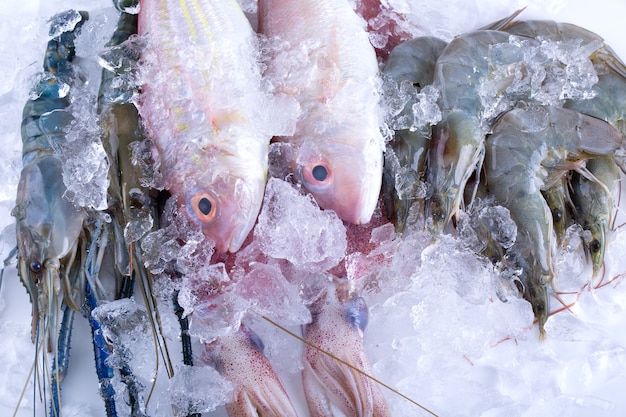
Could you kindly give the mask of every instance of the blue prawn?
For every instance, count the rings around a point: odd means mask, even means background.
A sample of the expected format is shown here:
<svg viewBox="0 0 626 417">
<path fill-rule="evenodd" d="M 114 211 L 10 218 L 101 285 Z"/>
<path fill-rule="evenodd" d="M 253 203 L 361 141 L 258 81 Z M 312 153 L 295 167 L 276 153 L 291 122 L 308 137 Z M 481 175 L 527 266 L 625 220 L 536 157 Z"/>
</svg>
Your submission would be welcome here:
<svg viewBox="0 0 626 417">
<path fill-rule="evenodd" d="M 48 364 L 45 358 L 45 351 L 53 352 L 54 362 L 50 383 L 52 394 L 51 413 L 58 410 L 58 395 L 59 385 L 64 376 L 69 346 L 66 337 L 56 338 L 60 331 L 68 336 L 75 311 L 80 311 L 84 289 L 85 232 L 84 228 L 87 214 L 84 209 L 77 207 L 65 197 L 66 187 L 63 181 L 63 161 L 55 150 L 66 143 L 67 130 L 75 118 L 68 112 L 75 75 L 73 61 L 75 57 L 74 39 L 88 17 L 87 13 L 70 10 L 54 16 L 51 20 L 50 34 L 52 38 L 48 43 L 44 61 L 44 74 L 33 90 L 34 97 L 27 102 L 24 108 L 21 130 L 23 145 L 22 155 L 23 167 L 18 185 L 15 208 L 11 212 L 16 219 L 18 268 L 19 275 L 29 294 L 32 305 L 32 339 L 36 346 L 36 362 L 41 354 L 44 374 L 48 375 Z M 61 308 L 65 309 L 62 322 L 58 319 Z"/>
</svg>

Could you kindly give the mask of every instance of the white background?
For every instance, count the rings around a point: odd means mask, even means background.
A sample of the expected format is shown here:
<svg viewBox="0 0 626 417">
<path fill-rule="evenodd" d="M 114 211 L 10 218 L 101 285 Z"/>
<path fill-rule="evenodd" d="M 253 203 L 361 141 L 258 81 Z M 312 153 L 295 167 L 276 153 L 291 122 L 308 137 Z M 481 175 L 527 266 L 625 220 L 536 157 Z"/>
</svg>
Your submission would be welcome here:
<svg viewBox="0 0 626 417">
<path fill-rule="evenodd" d="M 626 339 L 624 330 L 626 326 L 626 289 L 623 284 L 608 286 L 583 296 L 581 304 L 574 309 L 576 316 L 569 312 L 559 313 L 559 317 L 572 334 L 549 334 L 546 342 L 539 342 L 535 329 L 526 330 L 526 336 L 516 341 L 505 341 L 473 357 L 424 357 L 424 363 L 442 360 L 449 362 L 444 386 L 437 390 L 423 389 L 430 394 L 425 398 L 416 393 L 413 397 L 442 415 L 476 415 L 495 416 L 516 415 L 539 416 L 547 415 L 598 416 L 626 415 Z M 0 15 L 0 63 L 5 75 L 0 81 L 0 168 L 0 228 L 13 223 L 9 213 L 14 203 L 16 182 L 21 162 L 19 158 L 21 110 L 28 92 L 26 87 L 28 76 L 40 70 L 45 44 L 46 18 L 57 12 L 69 8 L 89 10 L 95 15 L 111 7 L 109 0 L 61 0 L 55 1 L 5 0 Z M 436 2 L 406 1 L 423 12 L 425 33 L 436 20 L 438 27 L 448 27 L 451 33 L 462 33 L 500 18 L 523 5 L 529 4 L 521 18 L 548 18 L 577 24 L 600 34 L 622 58 L 626 58 L 626 41 L 623 34 L 623 18 L 626 14 L 626 3 L 616 0 L 537 1 L 526 2 L 489 0 L 470 4 L 465 0 Z M 5 276 L 0 298 L 0 416 L 12 414 L 32 363 L 34 353 L 30 338 L 30 307 L 27 296 L 13 269 L 9 268 Z M 98 393 L 87 321 L 79 317 L 76 321 L 70 369 L 63 390 L 65 416 L 104 416 L 104 411 Z M 617 234 L 611 246 L 615 265 L 611 275 L 626 272 L 626 266 L 619 262 L 620 252 L 625 246 L 623 234 Z M 33 415 L 32 388 L 28 390 L 17 415 L 24 416 Z M 35 404 L 38 417 L 45 415 L 46 405 Z M 480 388 L 470 393 L 467 381 L 477 381 Z M 438 380 L 430 380 L 425 375 L 424 387 L 437 386 Z M 455 314 L 457 306 L 445 306 L 442 312 Z M 440 330 L 453 335 L 458 330 L 452 326 Z M 398 368 L 415 366 L 408 363 L 397 363 Z M 391 394 L 386 394 L 390 401 L 400 401 Z M 298 391 L 297 384 L 292 387 L 288 381 L 290 391 Z M 377 332 L 376 327 L 370 326 L 368 332 Z M 373 334 L 370 339 L 380 341 Z"/>
</svg>

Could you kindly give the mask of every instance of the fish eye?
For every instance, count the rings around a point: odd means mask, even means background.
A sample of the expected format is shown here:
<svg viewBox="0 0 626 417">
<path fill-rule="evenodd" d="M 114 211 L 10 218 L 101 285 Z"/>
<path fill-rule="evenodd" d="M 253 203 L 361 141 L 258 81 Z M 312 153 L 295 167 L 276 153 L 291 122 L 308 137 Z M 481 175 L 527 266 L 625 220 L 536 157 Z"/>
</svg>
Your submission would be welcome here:
<svg viewBox="0 0 626 417">
<path fill-rule="evenodd" d="M 332 174 L 330 169 L 327 163 L 323 161 L 317 161 L 307 165 L 302 168 L 302 179 L 306 186 L 310 187 L 315 190 L 325 186 L 331 182 L 332 178 Z"/>
<path fill-rule="evenodd" d="M 193 214 L 199 221 L 204 222 L 211 222 L 215 217 L 217 209 L 216 203 L 216 199 L 210 194 L 206 192 L 198 192 L 191 197 L 190 202 L 190 208 Z"/>
<path fill-rule="evenodd" d="M 33 272 L 38 273 L 40 272 L 42 268 L 42 264 L 39 261 L 35 260 L 30 263 L 30 268 Z"/>
<path fill-rule="evenodd" d="M 553 220 L 556 222 L 561 222 L 563 219 L 563 215 L 560 209 L 556 208 L 555 207 L 552 211 Z"/>
</svg>

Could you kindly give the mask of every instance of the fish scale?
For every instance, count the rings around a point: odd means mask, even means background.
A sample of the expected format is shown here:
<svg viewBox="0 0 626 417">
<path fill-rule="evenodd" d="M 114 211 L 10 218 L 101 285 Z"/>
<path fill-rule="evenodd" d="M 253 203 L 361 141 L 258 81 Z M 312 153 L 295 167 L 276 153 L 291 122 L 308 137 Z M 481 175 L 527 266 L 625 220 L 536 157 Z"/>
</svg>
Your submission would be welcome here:
<svg viewBox="0 0 626 417">
<path fill-rule="evenodd" d="M 334 210 L 343 221 L 359 224 L 368 223 L 375 209 L 381 185 L 384 142 L 380 129 L 381 115 L 378 105 L 378 65 L 373 47 L 369 42 L 364 22 L 356 13 L 348 1 L 307 1 L 263 0 L 258 4 L 259 31 L 270 39 L 278 39 L 282 44 L 281 49 L 273 50 L 264 75 L 274 87 L 275 94 L 297 102 L 299 111 L 294 134 L 277 138 L 297 148 L 294 158 L 288 161 L 289 168 L 296 178 L 314 197 L 321 208 Z"/>
<path fill-rule="evenodd" d="M 253 226 L 260 209 L 265 183 L 270 132 L 263 125 L 268 107 L 261 89 L 260 71 L 257 64 L 256 37 L 247 19 L 235 1 L 214 2 L 203 0 L 164 0 L 143 2 L 139 17 L 139 32 L 147 42 L 142 71 L 143 92 L 139 100 L 140 111 L 146 123 L 149 136 L 155 144 L 158 155 L 155 159 L 163 176 L 165 188 L 177 198 L 179 205 L 215 244 L 218 251 L 237 251 Z"/>
</svg>

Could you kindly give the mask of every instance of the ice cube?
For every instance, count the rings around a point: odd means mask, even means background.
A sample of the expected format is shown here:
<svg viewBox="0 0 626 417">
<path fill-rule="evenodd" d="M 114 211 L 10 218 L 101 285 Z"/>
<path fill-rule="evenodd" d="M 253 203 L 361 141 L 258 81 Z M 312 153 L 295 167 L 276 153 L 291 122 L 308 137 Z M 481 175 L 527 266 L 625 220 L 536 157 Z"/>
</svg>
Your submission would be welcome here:
<svg viewBox="0 0 626 417">
<path fill-rule="evenodd" d="M 91 312 L 92 317 L 100 323 L 102 334 L 109 345 L 110 355 L 107 360 L 107 364 L 115 369 L 130 368 L 134 375 L 148 382 L 154 375 L 154 343 L 152 329 L 146 308 L 138 304 L 131 298 L 121 299 L 101 304 Z"/>
<path fill-rule="evenodd" d="M 310 312 L 303 302 L 299 294 L 299 286 L 289 283 L 277 266 L 254 263 L 244 277 L 237 282 L 236 293 L 251 303 L 255 313 L 266 316 L 285 325 L 297 325 L 306 323 L 311 320 Z"/>
<path fill-rule="evenodd" d="M 168 390 L 168 394 L 174 416 L 185 416 L 197 413 L 207 413 L 216 409 L 217 407 L 233 400 L 232 395 L 233 391 L 233 387 L 231 383 L 222 377 L 219 373 L 209 366 L 190 366 L 179 364 L 175 370 L 174 377 L 170 380 L 170 384 Z"/>
<path fill-rule="evenodd" d="M 288 183 L 277 178 L 270 178 L 267 185 L 262 209 L 258 219 L 258 223 L 254 231 L 254 238 L 260 245 L 261 250 L 269 257 L 287 260 L 297 267 L 305 271 L 318 272 L 327 270 L 338 264 L 344 256 L 347 248 L 346 231 L 343 223 L 332 210 L 321 210 L 310 195 L 303 195 Z"/>
</svg>

